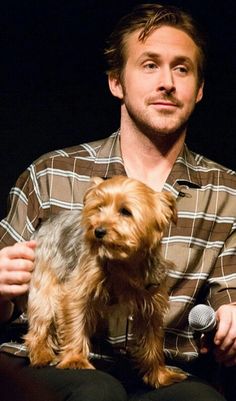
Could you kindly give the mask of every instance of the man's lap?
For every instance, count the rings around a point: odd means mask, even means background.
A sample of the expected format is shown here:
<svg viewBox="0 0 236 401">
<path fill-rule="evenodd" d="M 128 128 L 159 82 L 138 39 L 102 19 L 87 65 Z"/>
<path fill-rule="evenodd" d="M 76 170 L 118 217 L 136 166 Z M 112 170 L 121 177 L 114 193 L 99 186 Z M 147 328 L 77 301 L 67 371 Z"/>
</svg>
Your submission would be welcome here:
<svg viewBox="0 0 236 401">
<path fill-rule="evenodd" d="M 190 401 L 199 401 L 200 399 L 206 401 L 224 401 L 224 398 L 210 386 L 200 380 L 191 376 L 184 382 L 156 390 L 146 386 L 134 375 L 130 375 L 130 369 L 125 367 L 118 370 L 117 376 L 114 368 L 106 369 L 107 373 L 101 370 L 61 370 L 54 367 L 38 368 L 33 368 L 29 367 L 27 359 L 13 356 L 4 353 L 0 353 L 0 381 L 1 385 L 0 389 L 2 401 L 66 401 L 124 401 L 128 399 L 134 401 Z M 129 376 L 129 380 L 126 380 L 126 376 Z M 96 366 L 98 367 L 103 368 L 103 366 Z"/>
</svg>

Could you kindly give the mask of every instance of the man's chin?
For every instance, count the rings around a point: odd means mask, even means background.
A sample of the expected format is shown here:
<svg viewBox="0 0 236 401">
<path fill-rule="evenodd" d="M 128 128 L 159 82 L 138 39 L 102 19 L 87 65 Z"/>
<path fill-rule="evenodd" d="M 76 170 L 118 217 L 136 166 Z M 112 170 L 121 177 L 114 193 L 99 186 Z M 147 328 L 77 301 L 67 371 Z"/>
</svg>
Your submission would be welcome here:
<svg viewBox="0 0 236 401">
<path fill-rule="evenodd" d="M 143 127 L 142 131 L 145 135 L 151 139 L 163 138 L 172 137 L 178 137 L 184 133 L 185 133 L 186 130 L 186 126 L 178 126 L 168 125 L 162 126 L 158 125 L 160 126 L 147 127 Z"/>
</svg>

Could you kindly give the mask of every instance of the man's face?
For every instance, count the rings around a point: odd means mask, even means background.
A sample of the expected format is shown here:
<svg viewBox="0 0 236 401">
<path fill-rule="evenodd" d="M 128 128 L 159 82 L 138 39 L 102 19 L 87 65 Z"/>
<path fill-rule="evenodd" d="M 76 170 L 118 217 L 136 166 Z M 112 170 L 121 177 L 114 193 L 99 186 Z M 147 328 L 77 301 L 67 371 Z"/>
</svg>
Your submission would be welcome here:
<svg viewBox="0 0 236 401">
<path fill-rule="evenodd" d="M 198 51 L 197 47 L 191 38 L 184 32 L 178 29 L 167 26 L 162 26 L 151 33 L 144 42 L 139 41 L 138 38 L 140 31 L 133 32 L 127 39 L 126 48 L 126 60 L 121 81 L 113 77 L 109 77 L 109 83 L 112 94 L 122 100 L 122 108 L 121 115 L 124 121 L 132 124 L 142 132 L 148 135 L 164 135 L 177 132 L 185 132 L 187 122 L 196 104 L 202 98 L 203 84 L 199 88 L 198 81 L 197 65 L 198 59 Z"/>
</svg>

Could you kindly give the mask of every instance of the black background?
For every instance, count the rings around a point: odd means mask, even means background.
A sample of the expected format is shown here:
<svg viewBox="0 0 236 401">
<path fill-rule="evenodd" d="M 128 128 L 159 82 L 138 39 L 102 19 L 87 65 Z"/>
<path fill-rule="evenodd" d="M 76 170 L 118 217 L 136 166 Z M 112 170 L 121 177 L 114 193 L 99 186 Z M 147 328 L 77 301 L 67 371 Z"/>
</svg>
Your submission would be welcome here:
<svg viewBox="0 0 236 401">
<path fill-rule="evenodd" d="M 99 1 L 93 0 L 79 1 L 7 0 L 0 5 L 0 136 L 0 218 L 5 214 L 7 194 L 18 176 L 35 158 L 48 151 L 107 136 L 119 126 L 119 103 L 109 94 L 103 56 L 103 49 L 105 40 L 118 19 L 140 1 Z M 192 149 L 231 168 L 236 170 L 236 112 L 235 107 L 236 85 L 236 14 L 233 1 L 187 1 L 171 1 L 171 4 L 179 6 L 190 12 L 202 26 L 208 37 L 208 64 L 204 99 L 198 106 L 191 120 L 187 142 Z"/>
</svg>

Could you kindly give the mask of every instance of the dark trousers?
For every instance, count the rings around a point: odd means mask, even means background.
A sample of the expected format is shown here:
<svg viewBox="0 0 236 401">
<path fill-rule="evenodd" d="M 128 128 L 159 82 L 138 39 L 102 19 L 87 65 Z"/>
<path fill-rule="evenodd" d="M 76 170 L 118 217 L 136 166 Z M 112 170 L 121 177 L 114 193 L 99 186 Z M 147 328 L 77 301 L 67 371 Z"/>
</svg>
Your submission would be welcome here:
<svg viewBox="0 0 236 401">
<path fill-rule="evenodd" d="M 201 379 L 191 376 L 183 382 L 159 389 L 153 389 L 145 385 L 138 378 L 135 372 L 125 362 L 114 366 L 108 365 L 103 361 L 96 362 L 98 370 L 61 370 L 54 367 L 36 368 L 29 367 L 28 359 L 17 357 L 0 352 L 0 397 L 1 401 L 128 401 L 224 401 L 225 399 L 222 395 L 211 386 L 207 384 Z M 236 398 L 229 401 L 236 401 Z"/>
</svg>

